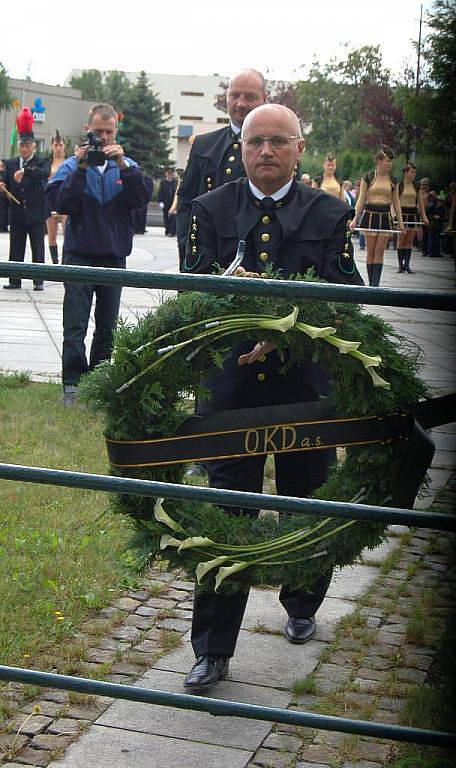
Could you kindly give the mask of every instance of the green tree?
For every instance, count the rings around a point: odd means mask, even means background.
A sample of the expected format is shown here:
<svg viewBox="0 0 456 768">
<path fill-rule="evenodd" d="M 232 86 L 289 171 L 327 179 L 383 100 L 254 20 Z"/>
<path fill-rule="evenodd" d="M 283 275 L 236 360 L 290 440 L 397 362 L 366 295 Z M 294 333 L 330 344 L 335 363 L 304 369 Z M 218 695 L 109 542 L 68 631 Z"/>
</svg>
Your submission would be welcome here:
<svg viewBox="0 0 456 768">
<path fill-rule="evenodd" d="M 454 95 L 456 76 L 456 3 L 452 0 L 436 0 L 428 16 L 428 24 L 432 31 L 425 42 L 424 53 L 425 61 L 429 67 L 430 81 L 423 91 L 420 105 L 419 93 L 414 108 L 423 114 L 425 103 L 428 108 L 427 112 L 425 146 L 440 154 L 446 155 L 450 161 L 452 173 L 456 173 L 456 105 Z"/>
<path fill-rule="evenodd" d="M 71 87 L 81 90 L 81 94 L 83 99 L 95 101 L 104 101 L 103 73 L 99 70 L 95 69 L 89 69 L 83 71 L 81 75 L 73 77 L 70 82 Z"/>
<path fill-rule="evenodd" d="M 132 85 L 130 81 L 123 71 L 113 70 L 104 73 L 103 84 L 103 100 L 110 104 L 119 112 L 123 112 L 127 103 Z"/>
<path fill-rule="evenodd" d="M 163 115 L 163 109 L 158 97 L 149 86 L 146 73 L 142 71 L 136 83 L 131 87 L 125 104 L 122 131 L 123 144 L 126 154 L 131 156 L 135 160 L 151 175 L 155 176 L 161 173 L 168 164 L 170 151 L 168 145 L 169 129 L 166 125 L 167 118 Z"/>
<path fill-rule="evenodd" d="M 373 148 L 382 143 L 389 144 L 398 151 L 402 150 L 405 129 L 401 106 L 395 102 L 390 82 L 391 76 L 389 70 L 384 67 L 379 46 L 363 46 L 357 49 L 349 51 L 344 59 L 339 61 L 334 59 L 322 66 L 315 61 L 307 78 L 296 85 L 297 100 L 305 123 L 311 127 L 308 136 L 308 149 L 315 152 L 339 152 L 344 149 Z"/>
<path fill-rule="evenodd" d="M 377 46 L 363 46 L 358 49 L 350 51 L 345 59 L 332 65 L 333 74 L 339 74 L 342 81 L 357 88 L 363 84 L 384 86 L 389 83 L 390 76 L 390 72 L 383 67 L 382 56 L 379 45 Z"/>
<path fill-rule="evenodd" d="M 0 109 L 9 109 L 11 105 L 12 101 L 12 97 L 9 91 L 8 86 L 8 81 L 7 72 L 5 68 L 0 61 Z"/>
<path fill-rule="evenodd" d="M 340 83 L 335 81 L 328 66 L 322 68 L 318 62 L 314 62 L 307 79 L 296 83 L 296 100 L 303 123 L 310 129 L 307 135 L 307 147 L 309 152 L 320 152 L 337 151 L 344 143 L 347 128 L 350 124 L 350 105 L 344 101 L 344 91 Z"/>
</svg>

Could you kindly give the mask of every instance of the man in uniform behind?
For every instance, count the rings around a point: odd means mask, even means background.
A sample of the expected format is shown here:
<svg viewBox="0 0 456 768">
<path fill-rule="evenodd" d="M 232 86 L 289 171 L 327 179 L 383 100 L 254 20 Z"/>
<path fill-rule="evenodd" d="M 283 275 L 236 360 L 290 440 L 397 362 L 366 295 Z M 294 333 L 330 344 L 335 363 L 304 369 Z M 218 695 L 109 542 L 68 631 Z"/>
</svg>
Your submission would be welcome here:
<svg viewBox="0 0 456 768">
<path fill-rule="evenodd" d="M 50 172 L 50 164 L 46 159 L 36 154 L 36 146 L 33 131 L 20 132 L 19 149 L 19 156 L 5 161 L 5 169 L 3 173 L 3 181 L 0 181 L 0 192 L 7 190 L 13 195 L 17 202 L 11 198 L 9 208 L 10 238 L 9 260 L 13 262 L 24 262 L 25 256 L 27 237 L 30 241 L 33 263 L 45 263 L 45 248 L 44 241 L 47 212 L 45 200 L 45 185 Z M 21 278 L 10 278 L 9 282 L 2 288 L 12 290 L 21 288 Z M 43 291 L 43 279 L 35 279 L 33 291 Z"/>
<path fill-rule="evenodd" d="M 247 176 L 196 199 L 192 209 L 185 268 L 188 272 L 211 273 L 215 262 L 226 268 L 233 260 L 239 239 L 246 242 L 245 256 L 237 274 L 265 278 L 268 266 L 278 271 L 283 278 L 304 273 L 313 266 L 317 276 L 334 283 L 363 284 L 354 262 L 347 222 L 352 214 L 343 201 L 295 180 L 294 171 L 304 149 L 298 119 L 292 111 L 282 105 L 268 104 L 256 108 L 244 120 L 242 132 L 242 157 Z M 238 344 L 222 368 L 209 375 L 210 399 L 199 404 L 199 413 L 318 400 L 330 390 L 325 371 L 310 360 L 290 368 L 285 375 L 280 372 L 281 362 L 272 344 L 263 340 L 254 346 L 245 342 Z M 228 594 L 204 593 L 196 588 L 192 629 L 192 643 L 197 661 L 185 680 L 185 686 L 192 691 L 206 690 L 227 674 L 229 658 L 233 655 L 248 596 L 247 591 Z M 335 453 L 332 449 L 275 455 L 277 493 L 301 498 L 308 496 L 325 481 Z M 292 643 L 303 644 L 315 635 L 316 627 L 314 616 L 323 601 L 331 579 L 330 571 L 316 579 L 310 590 L 298 591 L 284 585 L 279 597 L 288 614 L 284 635 Z M 262 492 L 265 456 L 208 461 L 206 466 L 211 487 Z M 252 514 L 250 510 L 228 509 L 230 514 Z"/>
<path fill-rule="evenodd" d="M 186 242 L 189 228 L 191 207 L 194 198 L 217 188 L 227 182 L 233 181 L 245 175 L 241 154 L 240 132 L 245 118 L 251 110 L 265 102 L 266 97 L 265 80 L 261 73 L 252 69 L 245 69 L 231 78 L 227 89 L 227 109 L 231 124 L 210 133 L 195 137 L 190 153 L 184 177 L 178 193 L 177 224 L 180 270 L 184 268 Z"/>
</svg>

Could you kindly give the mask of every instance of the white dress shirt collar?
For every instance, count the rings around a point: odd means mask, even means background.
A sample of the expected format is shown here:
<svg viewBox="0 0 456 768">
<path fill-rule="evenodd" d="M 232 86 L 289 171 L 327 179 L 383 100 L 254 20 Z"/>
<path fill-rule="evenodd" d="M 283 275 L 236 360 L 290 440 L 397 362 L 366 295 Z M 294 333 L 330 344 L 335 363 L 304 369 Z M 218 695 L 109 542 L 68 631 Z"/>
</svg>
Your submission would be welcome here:
<svg viewBox="0 0 456 768">
<path fill-rule="evenodd" d="M 275 192 L 271 195 L 267 195 L 259 189 L 249 180 L 249 185 L 252 193 L 257 199 L 261 200 L 265 197 L 270 197 L 276 201 L 280 200 L 287 195 L 292 185 L 293 179 L 289 179 L 291 180 L 288 182 Z"/>
</svg>

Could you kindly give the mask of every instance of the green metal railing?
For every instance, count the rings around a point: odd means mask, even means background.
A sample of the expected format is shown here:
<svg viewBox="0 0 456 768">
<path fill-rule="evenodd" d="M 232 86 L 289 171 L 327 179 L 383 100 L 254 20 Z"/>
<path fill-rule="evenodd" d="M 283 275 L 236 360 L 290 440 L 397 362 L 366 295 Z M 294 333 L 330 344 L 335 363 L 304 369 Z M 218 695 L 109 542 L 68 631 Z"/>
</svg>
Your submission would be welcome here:
<svg viewBox="0 0 456 768">
<path fill-rule="evenodd" d="M 347 520 L 353 519 L 413 526 L 456 532 L 456 516 L 443 513 L 420 512 L 389 507 L 310 499 L 300 499 L 295 497 L 228 490 L 102 475 L 0 463 L 0 478 L 19 481 L 79 488 L 89 490 L 111 492 L 121 494 L 133 494 L 155 498 L 159 497 L 190 501 L 211 503 L 221 506 L 261 509 L 291 513 L 311 514 L 324 518 L 330 514 Z"/>
<path fill-rule="evenodd" d="M 456 310 L 456 295 L 451 292 L 404 290 L 270 280 L 257 280 L 209 276 L 177 275 L 123 270 L 8 263 L 0 263 L 0 276 L 58 281 L 88 282 L 167 290 L 193 290 L 223 294 L 263 295 L 298 298 L 451 311 Z M 220 505 L 279 510 L 288 513 L 303 512 L 327 517 L 329 507 L 332 515 L 343 518 L 402 524 L 447 531 L 456 531 L 456 518 L 450 515 L 364 505 L 205 488 L 141 480 L 7 464 L 0 464 L 0 479 L 47 484 L 127 494 L 211 502 Z M 233 716 L 321 729 L 434 746 L 456 748 L 456 733 L 384 724 L 256 705 L 135 687 L 0 665 L 0 679 L 172 707 L 208 712 L 216 716 Z"/>
<path fill-rule="evenodd" d="M 4 666 L 0 666 L 0 679 L 68 690 L 94 695 L 111 697 L 146 703 L 205 712 L 215 716 L 229 716 L 309 727 L 399 741 L 424 744 L 441 747 L 456 747 L 456 735 L 448 732 L 369 722 L 353 719 L 294 711 L 281 708 L 267 707 L 251 704 L 227 701 L 200 696 L 167 692 L 158 690 L 55 674 Z"/>
<path fill-rule="evenodd" d="M 378 287 L 353 286 L 285 280 L 258 280 L 236 277 L 220 277 L 211 275 L 169 274 L 118 269 L 105 269 L 77 266 L 26 264 L 11 262 L 2 262 L 0 266 L 0 276 L 7 277 L 46 280 L 57 282 L 69 281 L 176 291 L 188 290 L 215 293 L 222 295 L 231 294 L 267 296 L 286 298 L 305 298 L 373 305 L 396 306 L 451 311 L 456 311 L 456 293 L 449 291 L 441 292 L 426 290 L 395 289 Z"/>
</svg>

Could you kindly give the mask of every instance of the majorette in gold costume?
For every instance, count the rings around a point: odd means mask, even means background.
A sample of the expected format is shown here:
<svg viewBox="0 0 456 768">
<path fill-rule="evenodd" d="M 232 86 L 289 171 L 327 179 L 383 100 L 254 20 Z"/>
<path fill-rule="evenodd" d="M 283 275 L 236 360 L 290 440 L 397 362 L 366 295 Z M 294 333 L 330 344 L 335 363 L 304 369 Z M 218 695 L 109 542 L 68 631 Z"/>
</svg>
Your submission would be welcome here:
<svg viewBox="0 0 456 768">
<path fill-rule="evenodd" d="M 376 163 L 375 171 L 370 171 L 362 177 L 359 196 L 356 205 L 355 216 L 350 225 L 352 232 L 357 226 L 357 222 L 360 221 L 359 228 L 363 230 L 366 236 L 366 264 L 370 286 L 379 286 L 383 265 L 384 252 L 389 238 L 394 231 L 391 213 L 391 206 L 393 206 L 400 230 L 404 229 L 401 207 L 399 197 L 398 181 L 391 173 L 394 152 L 384 145 L 374 158 Z"/>
<path fill-rule="evenodd" d="M 312 186 L 315 188 L 319 188 L 328 193 L 340 199 L 345 202 L 345 198 L 342 184 L 336 175 L 335 171 L 337 166 L 336 159 L 332 154 L 328 154 L 325 159 L 323 166 L 323 172 L 324 173 L 314 178 Z"/>
<path fill-rule="evenodd" d="M 422 192 L 419 184 L 415 183 L 416 171 L 416 166 L 409 161 L 403 169 L 403 178 L 399 185 L 399 199 L 401 207 L 404 225 L 406 231 L 399 234 L 397 246 L 398 258 L 398 273 L 407 273 L 411 274 L 410 263 L 413 241 L 417 227 L 421 224 L 428 225 L 428 220 L 426 214 Z"/>
</svg>

